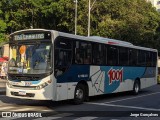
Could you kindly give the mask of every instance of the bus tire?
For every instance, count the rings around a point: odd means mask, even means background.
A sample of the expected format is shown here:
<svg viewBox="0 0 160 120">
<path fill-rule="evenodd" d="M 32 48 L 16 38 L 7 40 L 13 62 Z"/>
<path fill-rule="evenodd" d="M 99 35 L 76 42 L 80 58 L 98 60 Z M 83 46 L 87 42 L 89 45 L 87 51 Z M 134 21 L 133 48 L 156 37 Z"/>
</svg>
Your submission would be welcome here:
<svg viewBox="0 0 160 120">
<path fill-rule="evenodd" d="M 74 98 L 74 102 L 73 100 L 74 104 L 78 105 L 76 104 L 82 104 L 83 103 L 85 99 L 85 95 L 86 91 L 85 90 L 85 86 L 82 84 L 78 84 L 75 89 Z"/>
<path fill-rule="evenodd" d="M 138 80 L 137 79 L 134 83 L 133 88 L 133 93 L 134 95 L 138 95 L 138 94 L 140 90 L 140 84 Z"/>
</svg>

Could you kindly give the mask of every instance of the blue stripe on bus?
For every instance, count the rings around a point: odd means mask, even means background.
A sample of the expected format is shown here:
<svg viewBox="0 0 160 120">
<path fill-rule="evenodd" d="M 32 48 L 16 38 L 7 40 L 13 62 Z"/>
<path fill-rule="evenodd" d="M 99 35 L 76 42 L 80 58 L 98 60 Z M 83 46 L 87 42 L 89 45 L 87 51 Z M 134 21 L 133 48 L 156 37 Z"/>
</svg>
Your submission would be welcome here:
<svg viewBox="0 0 160 120">
<path fill-rule="evenodd" d="M 142 78 L 145 72 L 145 67 L 100 67 L 101 71 L 106 71 L 105 76 L 105 80 L 104 87 L 105 85 L 104 92 L 107 93 L 111 93 L 116 90 L 119 86 L 120 84 L 120 80 L 113 80 L 112 83 L 108 83 L 110 82 L 109 79 L 108 71 L 112 69 L 117 70 L 123 70 L 123 75 L 122 82 L 124 82 L 126 80 L 135 80 L 137 77 Z"/>
<path fill-rule="evenodd" d="M 26 82 L 31 82 L 32 84 L 39 84 L 41 82 L 41 80 L 27 81 Z M 13 82 L 20 82 L 23 81 L 23 80 L 20 81 L 20 80 L 12 80 Z M 24 81 L 25 81 L 25 80 Z"/>
<path fill-rule="evenodd" d="M 69 69 L 68 71 L 67 71 L 63 74 L 56 77 L 57 78 L 57 82 L 59 83 L 70 82 L 77 82 L 83 80 L 89 80 L 90 65 L 72 65 Z"/>
<path fill-rule="evenodd" d="M 104 81 L 104 93 L 111 93 L 116 90 L 119 86 L 120 84 L 120 80 L 114 80 L 110 81 L 113 83 L 108 83 L 110 82 L 109 73 L 107 73 L 111 70 L 114 70 L 110 72 L 117 72 L 121 73 L 121 70 L 123 70 L 122 82 L 128 80 L 135 80 L 138 76 L 138 78 L 142 78 L 155 77 L 156 71 L 155 67 L 147 67 L 149 68 L 143 67 L 129 67 L 115 66 L 117 67 L 111 66 L 100 66 L 100 70 L 94 73 L 91 73 L 93 75 L 90 75 L 90 69 L 90 65 L 72 65 L 65 73 L 56 77 L 57 79 L 57 83 L 77 82 L 78 82 L 82 80 L 91 81 L 93 76 L 96 75 L 97 80 L 102 80 L 102 78 L 98 78 L 105 76 Z M 97 82 L 93 83 L 91 84 L 93 85 Z M 116 75 L 119 73 L 115 73 Z M 101 75 L 104 74 L 106 75 Z M 103 84 L 102 82 L 101 84 Z"/>
</svg>

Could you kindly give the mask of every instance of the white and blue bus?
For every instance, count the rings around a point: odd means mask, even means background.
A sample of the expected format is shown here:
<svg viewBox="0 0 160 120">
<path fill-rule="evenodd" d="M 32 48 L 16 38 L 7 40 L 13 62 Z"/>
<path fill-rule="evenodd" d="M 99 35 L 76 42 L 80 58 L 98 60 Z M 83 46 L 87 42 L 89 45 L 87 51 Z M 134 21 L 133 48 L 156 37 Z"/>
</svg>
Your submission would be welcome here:
<svg viewBox="0 0 160 120">
<path fill-rule="evenodd" d="M 157 84 L 157 50 L 149 48 L 135 46 L 129 42 L 125 42 L 117 40 L 99 37 L 87 37 L 69 34 L 53 30 L 37 29 L 31 29 L 25 30 L 17 31 L 11 34 L 9 42 L 10 50 L 10 58 L 8 66 L 8 81 L 6 86 L 7 88 L 6 92 L 7 96 L 12 97 L 25 99 L 48 100 L 58 101 L 61 100 L 73 99 L 74 103 L 79 104 L 88 99 L 89 96 L 93 96 L 97 95 L 113 93 L 125 91 L 131 91 L 136 94 L 138 94 L 139 90 L 153 85 Z"/>
</svg>

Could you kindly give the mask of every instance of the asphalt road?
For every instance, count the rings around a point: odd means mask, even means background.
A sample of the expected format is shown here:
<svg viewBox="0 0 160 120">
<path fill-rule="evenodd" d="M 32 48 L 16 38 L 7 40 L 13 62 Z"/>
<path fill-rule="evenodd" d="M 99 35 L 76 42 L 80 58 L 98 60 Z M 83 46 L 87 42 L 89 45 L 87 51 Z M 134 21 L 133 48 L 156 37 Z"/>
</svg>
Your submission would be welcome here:
<svg viewBox="0 0 160 120">
<path fill-rule="evenodd" d="M 127 120 L 129 119 L 134 120 L 132 119 L 146 120 L 150 119 L 155 120 L 159 120 L 160 118 L 160 85 L 156 85 L 149 88 L 144 89 L 138 94 L 140 95 L 133 95 L 129 92 L 118 93 L 106 95 L 90 97 L 90 101 L 80 105 L 75 105 L 71 104 L 71 101 L 61 101 L 57 102 L 47 101 L 40 101 L 28 100 L 18 99 L 6 97 L 6 96 L 1 94 L 0 97 L 0 114 L 4 116 L 4 112 L 9 112 L 13 115 L 11 119 L 30 119 L 43 120 L 45 119 L 50 120 L 55 119 L 62 120 L 72 120 L 70 119 L 79 120 L 112 120 Z M 34 112 L 39 113 L 40 116 L 37 117 L 33 116 L 30 118 L 25 117 L 23 118 L 18 118 L 13 114 L 18 113 L 26 115 L 33 113 Z M 5 118 L 0 118 L 3 119 Z"/>
</svg>

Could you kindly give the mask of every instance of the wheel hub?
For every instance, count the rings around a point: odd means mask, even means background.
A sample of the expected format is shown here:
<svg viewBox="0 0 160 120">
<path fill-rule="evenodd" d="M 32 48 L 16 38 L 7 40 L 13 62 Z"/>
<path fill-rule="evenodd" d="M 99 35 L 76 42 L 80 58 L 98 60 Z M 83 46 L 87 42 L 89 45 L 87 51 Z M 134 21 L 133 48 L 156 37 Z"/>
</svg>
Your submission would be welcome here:
<svg viewBox="0 0 160 120">
<path fill-rule="evenodd" d="M 77 89 L 76 94 L 76 98 L 81 99 L 83 98 L 83 90 L 79 89 Z"/>
</svg>

